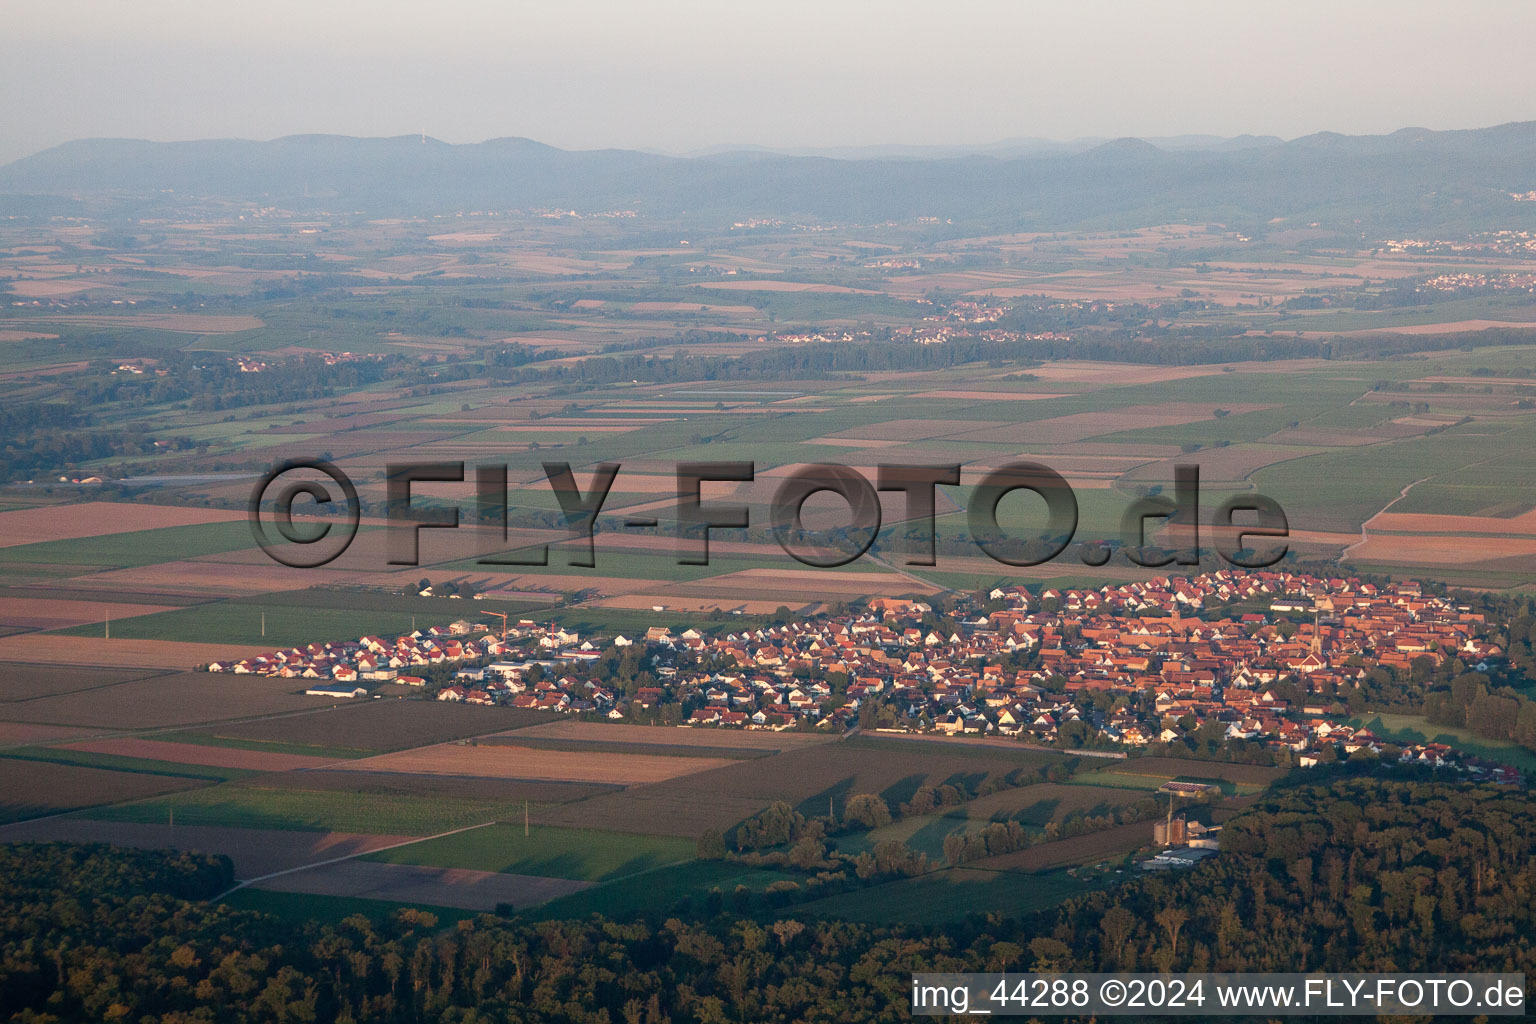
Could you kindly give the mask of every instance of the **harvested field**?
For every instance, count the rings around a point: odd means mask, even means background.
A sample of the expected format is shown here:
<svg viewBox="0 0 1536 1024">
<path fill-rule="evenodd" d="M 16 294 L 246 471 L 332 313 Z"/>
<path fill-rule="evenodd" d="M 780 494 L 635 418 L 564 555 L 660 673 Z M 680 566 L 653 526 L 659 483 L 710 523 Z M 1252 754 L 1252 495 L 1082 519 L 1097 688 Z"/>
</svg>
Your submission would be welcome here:
<svg viewBox="0 0 1536 1024">
<path fill-rule="evenodd" d="M 206 785 L 203 780 L 9 758 L 0 760 L 0 775 L 6 782 L 0 796 L 0 822 L 16 821 L 114 802 L 136 800 Z M 0 841 L 21 838 L 4 829 L 0 829 Z"/>
<path fill-rule="evenodd" d="M 512 733 L 515 738 L 529 737 L 618 742 L 675 746 L 731 747 L 752 750 L 780 750 L 811 746 L 831 741 L 832 737 L 810 733 L 747 731 L 710 728 L 674 727 L 606 723 L 562 719 L 534 726 Z"/>
<path fill-rule="evenodd" d="M 322 860 L 362 853 L 413 838 L 408 836 L 286 831 L 94 820 L 81 818 L 58 818 L 0 828 L 0 841 L 37 841 L 102 842 L 138 848 L 193 850 L 231 857 L 237 878 L 249 878 Z"/>
<path fill-rule="evenodd" d="M 87 502 L 0 512 L 0 547 L 173 527 L 232 521 L 244 519 L 243 513 L 226 510 L 187 508 L 129 503 Z"/>
<path fill-rule="evenodd" d="M 0 722 L 0 745 L 11 745 L 26 746 L 55 741 L 75 739 L 96 734 L 101 730 L 25 723 Z"/>
<path fill-rule="evenodd" d="M 4 706 L 5 718 L 19 722 L 98 727 L 120 730 L 191 724 L 316 707 L 319 699 L 296 693 L 295 681 L 248 676 L 235 677 L 186 672 L 126 681 L 102 688 L 42 697 Z M 3 638 L 1 643 L 23 638 Z"/>
<path fill-rule="evenodd" d="M 1152 839 L 1152 823 L 1143 821 L 1119 826 L 1109 829 L 1043 844 L 1013 853 L 974 861 L 966 866 L 978 869 L 1033 873 L 1064 865 L 1089 863 L 1127 854 L 1150 844 Z"/>
<path fill-rule="evenodd" d="M 656 756 L 621 753 L 584 753 L 502 745 L 470 745 L 451 743 L 402 751 L 352 762 L 350 769 L 360 771 L 416 772 L 430 774 L 515 779 L 632 784 L 652 783 L 708 770 L 734 762 L 713 758 Z"/>
<path fill-rule="evenodd" d="M 330 896 L 354 897 L 494 912 L 499 904 L 510 904 L 519 911 L 593 886 L 585 881 L 464 869 L 348 860 L 268 879 L 252 887 L 264 890 Z"/>
<path fill-rule="evenodd" d="M 71 668 L 49 665 L 15 664 L 0 664 L 0 703 L 27 701 L 48 696 L 112 686 L 127 681 L 146 678 L 153 673 L 142 670 L 124 670 L 105 668 Z"/>
<path fill-rule="evenodd" d="M 345 704 L 332 708 L 318 708 L 312 713 L 258 721 L 238 723 L 202 730 L 212 737 L 280 743 L 299 743 L 368 751 L 390 751 L 515 729 L 549 721 L 549 713 L 509 708 L 477 707 L 434 701 L 395 701 L 383 700 Z"/>
<path fill-rule="evenodd" d="M 335 762 L 333 758 L 284 753 L 278 753 L 125 737 L 95 740 L 68 744 L 66 749 L 186 764 L 271 772 L 284 772 L 321 766 Z"/>
</svg>

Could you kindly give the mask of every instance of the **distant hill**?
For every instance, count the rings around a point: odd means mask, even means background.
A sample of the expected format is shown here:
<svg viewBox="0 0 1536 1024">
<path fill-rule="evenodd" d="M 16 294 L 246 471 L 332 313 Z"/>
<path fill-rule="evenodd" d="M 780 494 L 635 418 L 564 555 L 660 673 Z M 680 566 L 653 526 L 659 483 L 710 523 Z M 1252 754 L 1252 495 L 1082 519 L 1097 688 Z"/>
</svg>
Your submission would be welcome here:
<svg viewBox="0 0 1536 1024">
<path fill-rule="evenodd" d="M 1412 128 L 1377 137 L 1320 133 L 1284 142 L 1272 138 L 1187 136 L 1154 141 L 1132 139 L 1056 144 L 1024 139 L 962 154 L 890 147 L 842 157 L 745 149 L 687 157 L 619 150 L 566 151 L 517 137 L 456 146 L 414 135 L 382 139 L 309 134 L 266 141 L 220 140 L 164 143 L 117 139 L 73 141 L 0 167 L 0 213 L 41 215 L 73 200 L 143 212 L 203 199 L 247 201 L 334 212 L 436 213 L 470 209 L 634 209 L 648 216 L 712 224 L 751 216 L 866 222 L 927 216 L 1017 230 L 1116 227 L 1168 221 L 1219 222 L 1260 231 L 1275 218 L 1376 235 L 1412 231 L 1533 226 L 1536 204 L 1514 203 L 1507 194 L 1536 189 L 1536 121 L 1475 130 L 1438 132 Z"/>
</svg>

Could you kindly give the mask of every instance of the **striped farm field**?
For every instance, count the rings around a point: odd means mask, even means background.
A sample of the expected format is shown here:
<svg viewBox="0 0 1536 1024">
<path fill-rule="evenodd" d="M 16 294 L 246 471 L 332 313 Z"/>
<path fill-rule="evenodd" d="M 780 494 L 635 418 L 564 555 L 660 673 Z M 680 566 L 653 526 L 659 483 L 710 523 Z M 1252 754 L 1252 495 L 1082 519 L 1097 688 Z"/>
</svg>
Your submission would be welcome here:
<svg viewBox="0 0 1536 1024">
<path fill-rule="evenodd" d="M 295 754 L 125 737 L 70 743 L 66 749 L 155 760 L 183 764 L 278 772 L 317 767 L 334 763 L 334 758 Z"/>
<path fill-rule="evenodd" d="M 632 753 L 592 752 L 540 749 L 519 746 L 448 743 L 402 751 L 350 762 L 350 770 L 454 775 L 476 777 L 629 784 L 654 783 L 737 762 L 719 758 L 658 756 Z"/>
<path fill-rule="evenodd" d="M 784 750 L 828 742 L 834 738 L 825 734 L 742 730 L 718 728 L 676 727 L 607 723 L 567 719 L 558 720 L 517 730 L 512 735 L 518 738 L 532 738 L 670 746 L 694 746 L 710 748 L 733 748 L 751 750 Z"/>
</svg>

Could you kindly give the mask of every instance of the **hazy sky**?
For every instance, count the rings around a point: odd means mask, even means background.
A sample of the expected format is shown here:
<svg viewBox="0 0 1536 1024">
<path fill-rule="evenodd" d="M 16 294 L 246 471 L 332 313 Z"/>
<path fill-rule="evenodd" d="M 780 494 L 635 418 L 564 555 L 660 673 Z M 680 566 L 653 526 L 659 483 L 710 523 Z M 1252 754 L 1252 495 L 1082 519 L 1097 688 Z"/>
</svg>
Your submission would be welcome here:
<svg viewBox="0 0 1536 1024">
<path fill-rule="evenodd" d="M 370 0 L 260 0 L 0 0 L 0 163 L 81 136 L 266 138 L 306 131 L 385 136 L 421 130 L 454 143 L 515 134 L 569 148 L 610 146 L 686 151 L 727 143 L 796 146 L 988 142 L 1006 138 L 1259 133 L 1290 137 L 1314 131 L 1382 132 L 1405 126 L 1472 127 L 1536 118 L 1536 4 L 1515 0 L 1056 0 L 812 0 Z"/>
</svg>

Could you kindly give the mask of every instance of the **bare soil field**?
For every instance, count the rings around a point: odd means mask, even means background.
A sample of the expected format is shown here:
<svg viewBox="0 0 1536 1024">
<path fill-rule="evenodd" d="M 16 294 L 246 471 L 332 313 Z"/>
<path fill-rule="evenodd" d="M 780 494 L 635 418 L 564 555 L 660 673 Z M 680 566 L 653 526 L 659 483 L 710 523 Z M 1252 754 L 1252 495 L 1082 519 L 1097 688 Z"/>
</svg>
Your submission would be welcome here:
<svg viewBox="0 0 1536 1024">
<path fill-rule="evenodd" d="M 250 878 L 332 858 L 359 854 L 404 842 L 415 837 L 394 835 L 313 832 L 101 821 L 78 818 L 58 818 L 0 827 L 0 841 L 39 841 L 102 842 L 138 848 L 169 848 L 218 854 L 231 857 L 237 878 Z"/>
<path fill-rule="evenodd" d="M 350 762 L 349 770 L 402 772 L 494 778 L 607 783 L 626 785 L 658 782 L 734 763 L 725 759 L 560 751 L 503 745 L 474 745 L 451 743 L 396 752 Z"/>
<path fill-rule="evenodd" d="M 1465 565 L 1526 557 L 1536 555 L 1536 539 L 1478 536 L 1383 534 L 1372 534 L 1364 544 L 1353 549 L 1350 556 L 1357 561 L 1443 565 Z"/>
<path fill-rule="evenodd" d="M 268 649 L 233 645 L 153 640 L 104 639 L 99 637 L 78 637 L 49 634 L 22 634 L 0 638 L 0 662 L 135 668 L 155 668 L 188 670 L 215 660 L 237 659 L 267 653 Z"/>
<path fill-rule="evenodd" d="M 171 610 L 179 606 L 163 605 L 88 602 L 42 598 L 0 597 L 0 625 L 44 630 L 65 628 L 95 622 L 100 623 L 109 618 L 114 621 L 142 615 Z"/>
<path fill-rule="evenodd" d="M 1434 514 L 1396 513 L 1387 512 L 1379 513 L 1366 523 L 1367 528 L 1373 531 L 1388 531 L 1408 533 L 1481 534 L 1515 534 L 1536 535 L 1536 509 L 1509 518 Z"/>
<path fill-rule="evenodd" d="M 0 762 L 0 775 L 5 781 L 0 793 L 0 821 L 15 821 L 104 804 L 135 800 L 207 785 L 202 780 L 136 772 L 128 772 L 4 757 Z M 11 829 L 0 827 L 0 842 L 25 837 L 13 835 Z"/>
<path fill-rule="evenodd" d="M 285 772 L 335 763 L 333 758 L 154 740 L 125 737 L 93 740 L 67 744 L 67 749 L 163 761 L 181 764 L 231 768 L 271 772 Z"/>
<path fill-rule="evenodd" d="M 499 904 L 510 904 L 518 910 L 534 907 L 550 900 L 592 887 L 596 883 L 540 876 L 351 860 L 271 878 L 252 887 L 271 891 L 353 897 L 494 912 Z"/>
<path fill-rule="evenodd" d="M 188 508 L 131 503 L 87 502 L 76 504 L 45 506 L 0 513 L 0 547 L 163 528 L 240 520 L 245 518 L 244 514 L 227 510 Z"/>
<path fill-rule="evenodd" d="M 300 570 L 278 565 L 257 548 L 214 556 L 113 570 L 91 575 L 87 581 L 94 586 L 130 589 L 148 596 L 159 594 L 191 596 L 197 599 L 224 597 L 247 597 L 262 593 L 285 591 L 320 583 L 345 584 L 368 581 L 368 574 L 330 566 L 312 570 Z"/>
<path fill-rule="evenodd" d="M 549 713 L 502 707 L 477 707 L 437 701 L 383 700 L 341 704 L 331 708 L 318 708 L 312 713 L 223 725 L 202 730 L 209 735 L 232 739 L 303 744 L 371 751 L 389 751 L 516 729 L 524 726 L 549 722 Z M 318 698 L 303 698 L 312 704 Z M 205 674 L 201 678 L 219 678 Z M 294 681 L 282 681 L 291 687 Z"/>
</svg>

